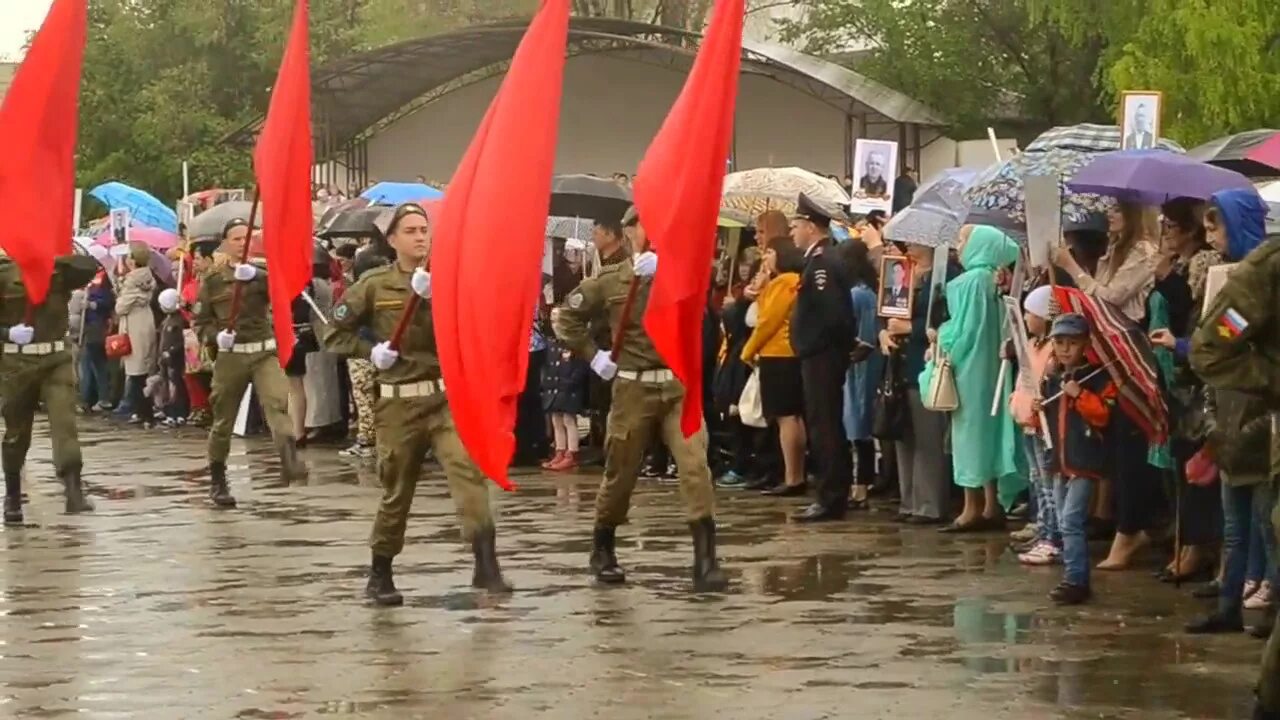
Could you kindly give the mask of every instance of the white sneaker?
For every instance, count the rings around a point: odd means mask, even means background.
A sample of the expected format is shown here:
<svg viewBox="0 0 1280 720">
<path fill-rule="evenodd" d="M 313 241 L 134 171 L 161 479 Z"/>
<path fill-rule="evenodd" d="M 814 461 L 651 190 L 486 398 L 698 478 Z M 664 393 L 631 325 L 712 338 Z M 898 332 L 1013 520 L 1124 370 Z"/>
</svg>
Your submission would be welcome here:
<svg viewBox="0 0 1280 720">
<path fill-rule="evenodd" d="M 1042 541 L 1029 551 L 1018 556 L 1019 561 L 1023 564 L 1034 566 L 1044 566 L 1056 564 L 1060 562 L 1061 552 L 1056 546 L 1047 541 Z"/>
<path fill-rule="evenodd" d="M 351 446 L 338 452 L 340 456 L 345 457 L 364 459 L 368 459 L 374 457 L 374 451 L 372 447 L 356 443 Z"/>
<path fill-rule="evenodd" d="M 1263 581 L 1255 592 L 1244 601 L 1243 608 L 1251 610 L 1258 610 L 1265 609 L 1271 606 L 1272 600 L 1271 584 L 1267 581 Z"/>
<path fill-rule="evenodd" d="M 1242 595 L 1242 601 L 1247 600 L 1255 594 L 1260 588 L 1262 584 L 1258 581 L 1247 580 L 1244 585 Z"/>
</svg>

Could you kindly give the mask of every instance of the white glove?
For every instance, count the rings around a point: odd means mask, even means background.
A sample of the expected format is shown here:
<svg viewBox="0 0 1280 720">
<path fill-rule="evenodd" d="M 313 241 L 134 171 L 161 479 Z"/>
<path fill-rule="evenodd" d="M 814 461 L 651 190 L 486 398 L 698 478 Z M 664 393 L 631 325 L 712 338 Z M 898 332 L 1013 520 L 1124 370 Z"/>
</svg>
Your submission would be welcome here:
<svg viewBox="0 0 1280 720">
<path fill-rule="evenodd" d="M 636 275 L 642 277 L 651 277 L 656 273 L 658 262 L 658 256 L 654 253 L 650 251 L 642 253 L 635 258 L 633 265 L 633 270 Z"/>
<path fill-rule="evenodd" d="M 26 345 L 33 341 L 34 333 L 34 328 L 25 324 L 20 324 L 9 327 L 8 336 L 10 342 L 19 345 Z"/>
<path fill-rule="evenodd" d="M 109 256 L 110 252 L 107 247 L 97 244 L 89 245 L 88 251 L 90 255 L 100 262 Z"/>
<path fill-rule="evenodd" d="M 235 266 L 234 271 L 234 277 L 237 281 L 246 282 L 252 281 L 257 275 L 258 270 L 254 265 L 247 263 L 240 263 Z"/>
<path fill-rule="evenodd" d="M 162 310 L 167 313 L 171 313 L 177 310 L 179 303 L 179 296 L 178 291 L 172 288 L 168 288 L 160 292 L 158 302 Z"/>
<path fill-rule="evenodd" d="M 216 343 L 219 349 L 225 351 L 229 351 L 234 347 L 235 341 L 235 332 L 227 330 L 223 330 L 218 333 L 216 337 Z"/>
<path fill-rule="evenodd" d="M 599 350 L 590 362 L 591 369 L 600 377 L 604 380 L 611 380 L 616 376 L 618 369 L 618 365 L 612 360 L 610 351 Z"/>
<path fill-rule="evenodd" d="M 416 268 L 411 278 L 411 286 L 415 293 L 425 300 L 430 300 L 431 296 L 431 274 L 422 268 Z"/>
<path fill-rule="evenodd" d="M 121 258 L 127 257 L 130 253 L 130 248 L 128 244 L 124 243 L 114 244 L 110 249 L 109 253 L 112 257 Z"/>
<path fill-rule="evenodd" d="M 399 352 L 391 348 L 389 342 L 381 342 L 371 350 L 370 361 L 378 370 L 388 370 L 395 364 L 399 356 Z"/>
</svg>

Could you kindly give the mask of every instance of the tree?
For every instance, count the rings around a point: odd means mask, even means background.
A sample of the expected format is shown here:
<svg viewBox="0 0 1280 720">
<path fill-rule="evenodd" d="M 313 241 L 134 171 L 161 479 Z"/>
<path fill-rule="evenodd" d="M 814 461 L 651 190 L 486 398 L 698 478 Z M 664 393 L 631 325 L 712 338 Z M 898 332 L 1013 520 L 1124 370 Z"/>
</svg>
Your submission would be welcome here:
<svg viewBox="0 0 1280 720">
<path fill-rule="evenodd" d="M 807 12 L 801 21 L 783 21 L 783 38 L 800 43 L 812 53 L 828 56 L 833 49 L 871 45 L 866 57 L 857 64 L 858 71 L 944 112 L 962 133 L 971 132 L 998 119 L 1028 119 L 1036 129 L 1062 124 L 1104 119 L 1105 113 L 1092 79 L 1104 43 L 1094 32 L 1070 36 L 1044 17 L 1033 16 L 1024 0 L 801 0 Z"/>
</svg>

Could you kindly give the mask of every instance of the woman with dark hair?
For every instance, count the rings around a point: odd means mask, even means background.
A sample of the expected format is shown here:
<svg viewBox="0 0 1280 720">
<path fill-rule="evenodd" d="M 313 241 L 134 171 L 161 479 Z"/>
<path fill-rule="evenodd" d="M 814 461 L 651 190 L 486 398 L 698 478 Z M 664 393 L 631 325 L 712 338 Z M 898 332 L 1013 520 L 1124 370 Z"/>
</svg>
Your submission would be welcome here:
<svg viewBox="0 0 1280 720">
<path fill-rule="evenodd" d="M 850 508 L 866 508 L 868 489 L 875 479 L 876 469 L 876 449 L 872 431 L 872 423 L 876 390 L 884 370 L 884 357 L 878 350 L 879 321 L 877 315 L 877 273 L 870 261 L 868 248 L 861 243 L 853 242 L 841 245 L 857 326 L 857 343 L 853 352 L 845 383 L 844 424 L 845 431 L 855 450 L 856 468 Z"/>
<path fill-rule="evenodd" d="M 803 495 L 807 489 L 805 472 L 806 430 L 804 420 L 803 386 L 800 365 L 790 342 L 790 322 L 803 268 L 803 257 L 790 238 L 774 238 L 769 241 L 762 263 L 761 274 L 769 278 L 756 300 L 757 312 L 755 326 L 741 352 L 742 362 L 759 367 L 761 401 L 765 417 L 777 423 L 785 468 L 785 483 L 764 492 L 769 495 L 786 497 Z"/>
</svg>

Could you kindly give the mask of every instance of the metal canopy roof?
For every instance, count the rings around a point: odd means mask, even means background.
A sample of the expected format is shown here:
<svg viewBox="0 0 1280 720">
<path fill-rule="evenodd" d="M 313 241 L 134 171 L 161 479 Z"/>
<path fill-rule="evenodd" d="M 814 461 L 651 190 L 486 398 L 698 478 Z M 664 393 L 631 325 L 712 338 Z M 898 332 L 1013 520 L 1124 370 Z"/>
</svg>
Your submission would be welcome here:
<svg viewBox="0 0 1280 720">
<path fill-rule="evenodd" d="M 317 138 L 326 136 L 324 146 L 317 145 L 318 157 L 359 138 L 362 134 L 468 83 L 503 72 L 527 29 L 527 20 L 511 20 L 398 43 L 335 61 L 313 70 L 313 113 Z M 865 116 L 869 122 L 890 122 L 936 126 L 947 124 L 937 112 L 923 104 L 844 67 L 775 44 L 744 40 L 742 72 L 768 76 L 854 116 Z M 627 20 L 596 18 L 573 18 L 569 34 L 569 56 L 605 53 L 683 70 L 691 64 L 698 33 Z M 261 126 L 261 118 L 228 137 L 231 142 L 248 142 Z"/>
</svg>

